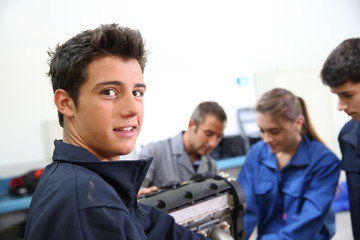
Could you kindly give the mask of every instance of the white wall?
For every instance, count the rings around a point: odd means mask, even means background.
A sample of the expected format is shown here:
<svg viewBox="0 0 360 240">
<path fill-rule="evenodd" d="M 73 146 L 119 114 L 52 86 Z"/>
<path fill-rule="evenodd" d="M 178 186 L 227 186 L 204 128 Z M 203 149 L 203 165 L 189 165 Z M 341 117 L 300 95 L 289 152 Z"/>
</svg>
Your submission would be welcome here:
<svg viewBox="0 0 360 240">
<path fill-rule="evenodd" d="M 238 107 L 253 102 L 243 97 L 242 90 L 235 85 L 237 77 L 245 75 L 252 77 L 254 73 L 277 69 L 300 68 L 307 66 L 320 66 L 333 48 L 346 38 L 360 36 L 360 2 L 356 0 L 301 0 L 287 1 L 283 0 L 223 1 L 200 0 L 166 1 L 118 1 L 68 0 L 60 1 L 38 0 L 29 1 L 21 0 L 0 0 L 0 100 L 1 112 L 0 137 L 0 178 L 12 166 L 19 170 L 23 166 L 32 167 L 34 162 L 48 160 L 52 154 L 48 142 L 48 125 L 55 122 L 57 114 L 52 98 L 52 92 L 49 80 L 46 76 L 47 66 L 47 48 L 53 48 L 59 42 L 63 42 L 82 30 L 96 27 L 100 24 L 116 22 L 126 26 L 139 29 L 142 33 L 151 52 L 144 76 L 148 87 L 146 99 L 145 122 L 139 139 L 140 143 L 170 135 L 186 127 L 187 121 L 192 110 L 201 100 L 219 100 L 229 115 L 229 125 L 226 130 L 228 134 L 236 131 L 235 115 L 233 111 Z M 314 100 L 310 104 L 317 104 Z"/>
</svg>

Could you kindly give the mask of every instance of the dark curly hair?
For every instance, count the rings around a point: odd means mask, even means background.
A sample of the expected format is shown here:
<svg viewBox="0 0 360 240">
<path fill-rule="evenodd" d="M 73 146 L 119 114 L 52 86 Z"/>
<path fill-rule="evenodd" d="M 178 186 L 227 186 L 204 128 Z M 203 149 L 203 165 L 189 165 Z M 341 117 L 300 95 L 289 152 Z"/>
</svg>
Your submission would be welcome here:
<svg viewBox="0 0 360 240">
<path fill-rule="evenodd" d="M 80 87 L 85 81 L 87 77 L 87 67 L 90 62 L 99 57 L 112 56 L 118 56 L 126 60 L 133 59 L 137 60 L 143 73 L 147 58 L 147 52 L 145 51 L 144 42 L 140 32 L 126 27 L 122 27 L 117 24 L 104 24 L 93 30 L 87 30 L 80 33 L 67 41 L 61 45 L 57 45 L 54 51 L 49 50 L 48 53 L 50 57 L 49 63 L 50 69 L 48 73 L 51 79 L 53 90 L 61 89 L 65 90 L 74 101 L 77 106 L 77 100 L 79 95 Z M 58 111 L 59 123 L 63 128 L 63 115 Z"/>
<path fill-rule="evenodd" d="M 332 87 L 336 87 L 340 86 L 349 81 L 355 83 L 360 83 L 360 38 L 352 38 L 344 41 L 337 47 L 336 47 L 328 57 L 323 66 L 321 73 L 322 82 L 326 85 Z"/>
</svg>

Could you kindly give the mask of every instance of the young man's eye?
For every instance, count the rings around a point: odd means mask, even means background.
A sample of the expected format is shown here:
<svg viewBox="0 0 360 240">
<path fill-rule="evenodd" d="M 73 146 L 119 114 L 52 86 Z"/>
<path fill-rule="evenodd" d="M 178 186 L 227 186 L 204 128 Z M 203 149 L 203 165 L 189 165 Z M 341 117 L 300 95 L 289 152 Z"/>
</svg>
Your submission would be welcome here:
<svg viewBox="0 0 360 240">
<path fill-rule="evenodd" d="M 345 99 L 349 99 L 349 98 L 353 97 L 354 94 L 350 92 L 346 92 L 338 94 L 338 96 L 341 100 L 341 98 Z"/>
<path fill-rule="evenodd" d="M 137 97 L 140 97 L 144 95 L 145 94 L 141 91 L 138 90 L 134 91 L 133 90 L 133 95 Z"/>
<path fill-rule="evenodd" d="M 101 93 L 107 96 L 115 96 L 116 94 L 115 90 L 111 89 L 106 89 L 108 90 L 105 90 Z"/>
</svg>

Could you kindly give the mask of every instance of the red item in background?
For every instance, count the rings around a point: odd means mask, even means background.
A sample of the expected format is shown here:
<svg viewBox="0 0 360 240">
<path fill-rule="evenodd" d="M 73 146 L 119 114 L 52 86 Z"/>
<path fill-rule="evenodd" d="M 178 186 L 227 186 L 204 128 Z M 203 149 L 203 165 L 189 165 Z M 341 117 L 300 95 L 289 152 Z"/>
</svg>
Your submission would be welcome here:
<svg viewBox="0 0 360 240">
<path fill-rule="evenodd" d="M 20 195 L 24 195 L 31 194 L 34 192 L 37 185 L 40 177 L 43 171 L 43 169 L 35 169 L 37 170 L 33 170 L 22 176 L 17 177 L 10 180 L 9 183 L 10 187 L 9 192 L 13 194 Z"/>
</svg>

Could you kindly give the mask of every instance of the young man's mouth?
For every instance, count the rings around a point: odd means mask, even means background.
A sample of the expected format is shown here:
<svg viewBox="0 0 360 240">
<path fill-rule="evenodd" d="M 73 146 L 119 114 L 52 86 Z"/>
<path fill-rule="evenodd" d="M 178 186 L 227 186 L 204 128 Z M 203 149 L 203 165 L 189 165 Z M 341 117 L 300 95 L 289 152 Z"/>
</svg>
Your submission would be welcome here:
<svg viewBox="0 0 360 240">
<path fill-rule="evenodd" d="M 115 128 L 114 131 L 125 132 L 130 132 L 136 129 L 134 128 L 136 127 L 125 127 L 121 128 Z"/>
</svg>

